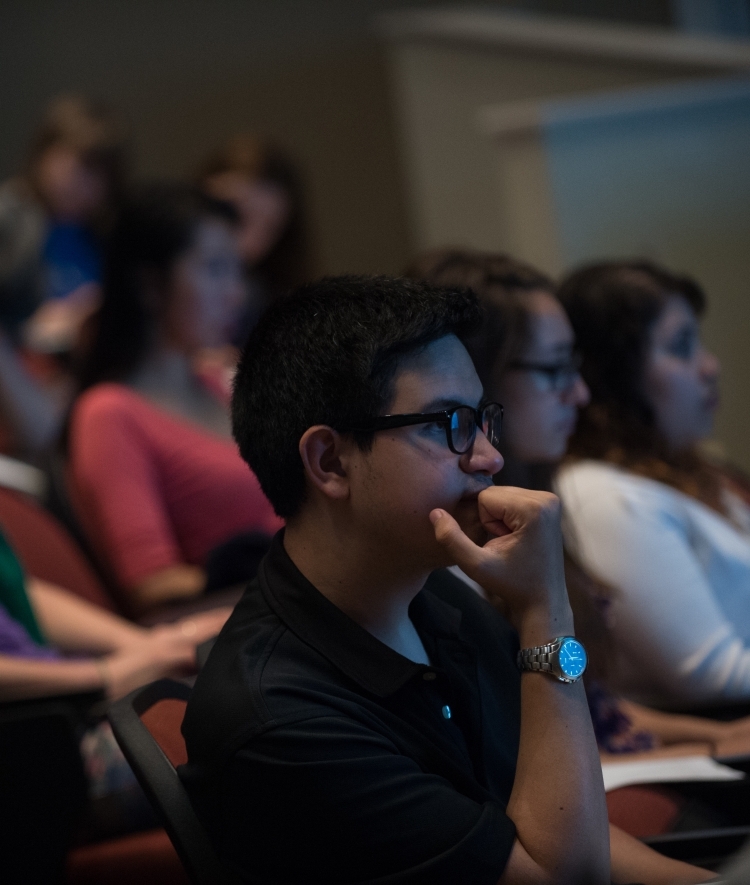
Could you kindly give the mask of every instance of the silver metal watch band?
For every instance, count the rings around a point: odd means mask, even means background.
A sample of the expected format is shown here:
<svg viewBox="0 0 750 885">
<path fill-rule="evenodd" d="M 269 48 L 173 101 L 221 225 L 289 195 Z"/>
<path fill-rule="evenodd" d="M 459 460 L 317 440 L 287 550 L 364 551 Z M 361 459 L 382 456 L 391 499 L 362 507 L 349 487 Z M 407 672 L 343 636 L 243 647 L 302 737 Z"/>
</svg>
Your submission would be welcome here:
<svg viewBox="0 0 750 885">
<path fill-rule="evenodd" d="M 552 670 L 550 659 L 550 655 L 558 652 L 562 644 L 562 639 L 557 639 L 552 642 L 541 646 L 533 647 L 519 650 L 517 658 L 518 667 L 522 670 L 551 672 Z"/>
</svg>

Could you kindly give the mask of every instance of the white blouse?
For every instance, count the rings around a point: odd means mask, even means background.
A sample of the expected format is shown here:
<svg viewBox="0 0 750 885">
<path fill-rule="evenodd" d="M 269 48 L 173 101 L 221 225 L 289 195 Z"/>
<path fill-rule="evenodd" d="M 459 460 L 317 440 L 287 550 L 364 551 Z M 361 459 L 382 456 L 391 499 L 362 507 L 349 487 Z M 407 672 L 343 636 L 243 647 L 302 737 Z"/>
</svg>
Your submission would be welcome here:
<svg viewBox="0 0 750 885">
<path fill-rule="evenodd" d="M 563 502 L 566 545 L 582 567 L 613 590 L 612 617 L 615 689 L 636 701 L 667 706 L 705 701 L 750 698 L 750 534 L 744 526 L 750 526 L 750 508 L 734 497 L 729 502 L 733 523 L 700 502 L 664 484 L 597 461 L 581 461 L 559 471 L 555 487 Z"/>
</svg>

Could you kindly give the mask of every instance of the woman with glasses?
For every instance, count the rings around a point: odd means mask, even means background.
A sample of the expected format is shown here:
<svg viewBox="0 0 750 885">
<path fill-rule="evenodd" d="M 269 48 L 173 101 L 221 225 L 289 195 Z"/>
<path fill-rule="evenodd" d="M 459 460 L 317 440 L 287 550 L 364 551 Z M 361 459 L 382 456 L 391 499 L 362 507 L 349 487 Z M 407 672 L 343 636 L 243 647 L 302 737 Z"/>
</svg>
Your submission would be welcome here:
<svg viewBox="0 0 750 885">
<path fill-rule="evenodd" d="M 705 296 L 696 283 L 648 263 L 605 263 L 578 270 L 564 281 L 558 293 L 570 316 L 584 359 L 582 371 L 592 395 L 570 444 L 571 459 L 559 475 L 558 486 L 567 514 L 567 543 L 587 572 L 616 589 L 612 604 L 617 686 L 631 698 L 660 705 L 683 706 L 750 698 L 750 498 L 744 478 L 708 462 L 697 445 L 711 433 L 718 400 L 719 363 L 701 342 L 699 324 L 705 305 Z"/>
<path fill-rule="evenodd" d="M 580 410 L 588 407 L 590 392 L 579 371 L 581 364 L 572 327 L 548 277 L 506 256 L 454 250 L 440 250 L 424 254 L 409 268 L 408 274 L 437 284 L 469 286 L 479 295 L 485 309 L 485 327 L 467 345 L 484 386 L 486 399 L 503 403 L 504 416 L 498 444 L 506 463 L 494 482 L 551 490 L 554 473 L 575 430 Z M 589 652 L 587 694 L 603 760 L 697 754 L 726 755 L 750 751 L 750 720 L 727 723 L 663 713 L 621 700 L 609 691 L 613 659 L 610 615 L 617 589 L 590 577 L 566 554 L 566 580 L 576 623 L 576 632 Z"/>
</svg>

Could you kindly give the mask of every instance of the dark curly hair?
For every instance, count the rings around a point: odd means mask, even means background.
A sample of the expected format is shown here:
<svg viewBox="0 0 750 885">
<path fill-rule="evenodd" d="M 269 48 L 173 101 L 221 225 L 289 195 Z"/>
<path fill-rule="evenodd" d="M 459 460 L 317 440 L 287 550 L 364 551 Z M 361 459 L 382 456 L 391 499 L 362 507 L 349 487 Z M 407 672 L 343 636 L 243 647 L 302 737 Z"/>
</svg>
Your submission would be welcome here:
<svg viewBox="0 0 750 885">
<path fill-rule="evenodd" d="M 342 432 L 362 426 L 386 409 L 393 395 L 394 378 L 402 358 L 451 333 L 462 339 L 481 324 L 481 311 L 475 295 L 466 289 L 434 287 L 426 283 L 385 277 L 346 276 L 329 278 L 301 287 L 268 309 L 246 343 L 236 375 L 232 405 L 233 431 L 242 456 L 249 464 L 278 515 L 288 519 L 297 513 L 305 498 L 304 468 L 297 448 L 302 434 L 311 426 L 322 423 Z M 355 433 L 356 442 L 366 451 L 372 441 L 372 434 Z"/>
<path fill-rule="evenodd" d="M 695 451 L 675 452 L 670 450 L 657 425 L 654 411 L 646 396 L 644 374 L 650 343 L 650 331 L 673 295 L 681 296 L 697 316 L 702 316 L 706 306 L 705 294 L 698 284 L 688 277 L 674 274 L 648 261 L 595 263 L 574 272 L 560 284 L 558 295 L 570 318 L 583 359 L 582 374 L 591 391 L 591 401 L 582 411 L 569 447 L 570 457 L 604 460 L 673 486 L 722 512 L 719 487 L 715 472 Z"/>
</svg>

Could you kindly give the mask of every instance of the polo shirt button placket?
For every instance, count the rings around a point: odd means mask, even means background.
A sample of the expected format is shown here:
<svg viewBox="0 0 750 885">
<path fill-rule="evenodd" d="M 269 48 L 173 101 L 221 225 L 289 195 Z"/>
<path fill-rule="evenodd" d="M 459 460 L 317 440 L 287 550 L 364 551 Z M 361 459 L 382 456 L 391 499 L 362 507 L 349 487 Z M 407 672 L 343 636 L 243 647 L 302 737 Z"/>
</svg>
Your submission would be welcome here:
<svg viewBox="0 0 750 885">
<path fill-rule="evenodd" d="M 432 670 L 427 670 L 423 672 L 422 678 L 426 682 L 432 682 L 437 680 L 437 673 Z M 452 711 L 449 705 L 446 704 L 441 707 L 441 714 L 445 720 L 450 720 L 452 717 Z"/>
</svg>

